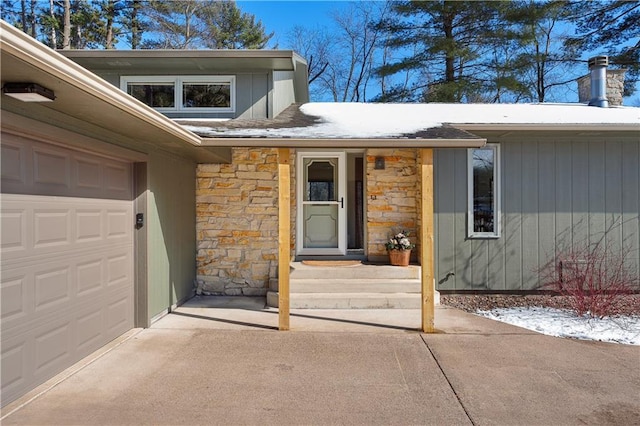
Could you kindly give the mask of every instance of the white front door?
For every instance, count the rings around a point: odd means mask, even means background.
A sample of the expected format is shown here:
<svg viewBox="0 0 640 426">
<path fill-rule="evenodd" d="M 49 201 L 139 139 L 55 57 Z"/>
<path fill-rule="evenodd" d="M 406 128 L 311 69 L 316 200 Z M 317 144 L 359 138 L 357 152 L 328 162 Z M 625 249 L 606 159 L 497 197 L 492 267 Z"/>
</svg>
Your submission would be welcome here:
<svg viewBox="0 0 640 426">
<path fill-rule="evenodd" d="M 297 158 L 297 174 L 298 178 L 297 195 L 298 202 L 297 253 L 301 255 L 346 255 L 346 175 L 345 171 L 346 157 L 345 152 L 299 152 Z"/>
</svg>

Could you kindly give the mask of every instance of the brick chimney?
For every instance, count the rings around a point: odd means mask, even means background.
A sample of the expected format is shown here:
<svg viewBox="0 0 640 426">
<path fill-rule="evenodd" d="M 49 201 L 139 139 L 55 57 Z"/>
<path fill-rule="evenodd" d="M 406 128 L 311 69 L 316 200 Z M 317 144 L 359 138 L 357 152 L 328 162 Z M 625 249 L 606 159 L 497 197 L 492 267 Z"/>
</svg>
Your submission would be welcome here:
<svg viewBox="0 0 640 426">
<path fill-rule="evenodd" d="M 626 71 L 625 69 L 607 69 L 608 59 L 606 56 L 600 56 L 589 59 L 589 67 L 590 73 L 578 79 L 579 102 L 601 107 L 622 105 L 623 101 L 624 80 Z"/>
</svg>

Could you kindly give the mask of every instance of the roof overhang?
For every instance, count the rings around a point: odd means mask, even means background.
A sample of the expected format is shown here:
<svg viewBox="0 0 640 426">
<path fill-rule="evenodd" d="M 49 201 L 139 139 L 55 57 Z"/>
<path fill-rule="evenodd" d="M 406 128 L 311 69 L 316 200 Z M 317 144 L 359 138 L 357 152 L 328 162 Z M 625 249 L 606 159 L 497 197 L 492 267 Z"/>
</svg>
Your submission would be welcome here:
<svg viewBox="0 0 640 426">
<path fill-rule="evenodd" d="M 617 123 L 609 124 L 605 123 L 583 124 L 507 124 L 503 123 L 497 124 L 471 124 L 459 123 L 453 124 L 456 128 L 471 132 L 478 132 L 493 131 L 497 132 L 514 131 L 539 132 L 637 132 L 640 136 L 640 122 L 637 124 L 623 124 Z"/>
<path fill-rule="evenodd" d="M 378 148 L 476 148 L 484 146 L 488 140 L 483 138 L 463 139 L 434 139 L 400 138 L 354 139 L 327 138 L 323 139 L 316 138 L 312 139 L 278 138 L 259 138 L 255 137 L 245 138 L 235 137 L 227 138 L 221 137 L 219 138 L 203 138 L 202 142 L 204 146 L 234 147 L 295 148 L 328 148 L 355 149 Z"/>
<path fill-rule="evenodd" d="M 60 53 L 86 68 L 101 72 L 107 72 L 111 71 L 123 74 L 130 72 L 148 72 L 157 68 L 157 64 L 161 62 L 163 72 L 186 73 L 201 73 L 209 71 L 214 72 L 253 70 L 295 70 L 300 63 L 306 65 L 306 60 L 291 50 L 189 50 L 137 49 L 135 50 L 61 50 Z"/>
<path fill-rule="evenodd" d="M 2 21 L 0 25 L 1 76 L 2 84 L 9 82 L 33 82 L 54 91 L 56 98 L 54 102 L 38 103 L 27 103 L 2 95 L 2 109 L 18 115 L 25 116 L 91 137 L 135 149 L 130 142 L 139 141 L 141 147 L 148 140 L 154 147 L 187 155 L 197 161 L 230 161 L 230 150 L 226 148 L 195 149 L 201 146 L 201 138 L 163 115 L 141 103 L 89 71 L 61 55 L 17 29 Z M 121 135 L 123 140 L 113 140 L 114 135 Z M 11 125 L 3 122 L 3 127 Z"/>
<path fill-rule="evenodd" d="M 486 145 L 486 139 L 454 126 L 442 125 L 390 135 L 386 135 L 377 133 L 358 135 L 348 130 L 344 131 L 316 132 L 323 124 L 320 118 L 302 112 L 299 104 L 292 104 L 275 118 L 267 119 L 235 119 L 226 121 L 201 119 L 176 119 L 177 122 L 186 126 L 195 133 L 202 137 L 204 146 L 251 147 L 302 148 L 336 148 L 355 149 L 378 148 L 467 148 L 480 147 Z"/>
</svg>

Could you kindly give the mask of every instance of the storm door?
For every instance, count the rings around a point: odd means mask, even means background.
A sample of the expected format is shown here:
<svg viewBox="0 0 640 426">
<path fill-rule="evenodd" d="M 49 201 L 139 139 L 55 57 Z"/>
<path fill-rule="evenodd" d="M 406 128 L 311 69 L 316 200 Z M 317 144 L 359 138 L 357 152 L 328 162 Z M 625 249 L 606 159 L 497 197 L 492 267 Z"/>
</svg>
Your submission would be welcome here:
<svg viewBox="0 0 640 426">
<path fill-rule="evenodd" d="M 298 255 L 346 255 L 346 209 L 345 190 L 346 186 L 345 159 L 345 153 L 317 153 L 300 152 L 297 159 L 298 183 L 298 220 L 297 227 Z"/>
</svg>

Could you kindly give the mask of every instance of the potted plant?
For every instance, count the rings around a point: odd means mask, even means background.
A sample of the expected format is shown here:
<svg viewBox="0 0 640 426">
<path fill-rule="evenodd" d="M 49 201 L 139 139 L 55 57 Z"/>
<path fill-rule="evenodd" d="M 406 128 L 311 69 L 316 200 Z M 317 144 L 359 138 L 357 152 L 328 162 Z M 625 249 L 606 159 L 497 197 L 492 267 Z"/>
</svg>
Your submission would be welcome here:
<svg viewBox="0 0 640 426">
<path fill-rule="evenodd" d="M 385 245 L 389 255 L 391 265 L 398 266 L 409 266 L 411 251 L 415 246 L 409 239 L 410 232 L 402 230 L 403 231 L 393 236 Z"/>
</svg>

